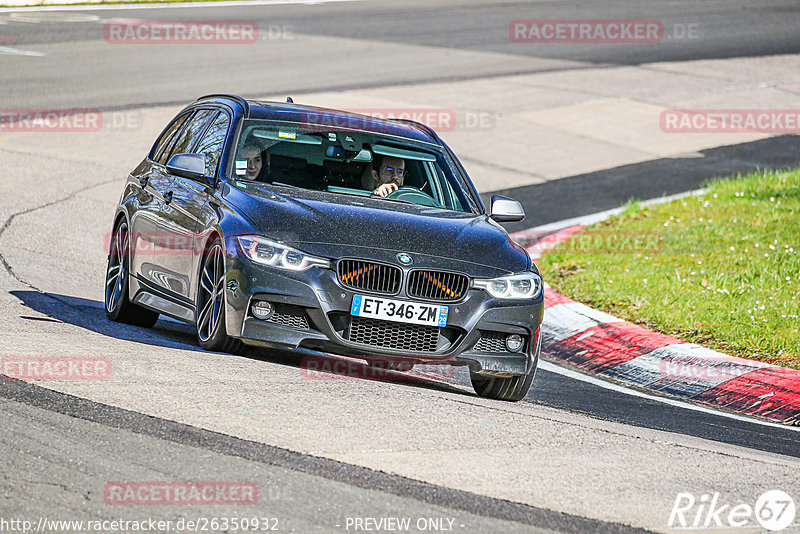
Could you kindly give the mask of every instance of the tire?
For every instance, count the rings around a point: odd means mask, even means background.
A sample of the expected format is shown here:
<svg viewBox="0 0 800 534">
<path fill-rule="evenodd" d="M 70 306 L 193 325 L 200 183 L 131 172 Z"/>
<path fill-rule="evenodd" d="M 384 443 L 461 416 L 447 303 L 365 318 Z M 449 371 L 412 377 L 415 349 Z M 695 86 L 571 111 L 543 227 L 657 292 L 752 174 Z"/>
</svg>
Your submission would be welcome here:
<svg viewBox="0 0 800 534">
<path fill-rule="evenodd" d="M 538 364 L 541 341 L 541 337 L 536 347 L 533 361 L 533 365 L 527 374 L 507 377 L 497 376 L 483 375 L 470 371 L 470 378 L 473 387 L 478 396 L 499 400 L 515 402 L 519 401 L 525 398 L 532 384 Z"/>
<path fill-rule="evenodd" d="M 138 326 L 151 327 L 158 321 L 159 313 L 141 307 L 129 301 L 129 289 L 130 241 L 127 223 L 123 219 L 116 227 L 112 235 L 109 251 L 104 293 L 106 316 L 112 321 Z"/>
<path fill-rule="evenodd" d="M 196 325 L 196 330 L 198 342 L 203 349 L 210 351 L 235 353 L 240 351 L 243 346 L 241 342 L 227 335 L 225 324 L 225 302 L 224 298 L 225 282 L 224 254 L 220 240 L 216 238 L 207 245 L 201 264 L 196 303 L 197 316 Z"/>
</svg>

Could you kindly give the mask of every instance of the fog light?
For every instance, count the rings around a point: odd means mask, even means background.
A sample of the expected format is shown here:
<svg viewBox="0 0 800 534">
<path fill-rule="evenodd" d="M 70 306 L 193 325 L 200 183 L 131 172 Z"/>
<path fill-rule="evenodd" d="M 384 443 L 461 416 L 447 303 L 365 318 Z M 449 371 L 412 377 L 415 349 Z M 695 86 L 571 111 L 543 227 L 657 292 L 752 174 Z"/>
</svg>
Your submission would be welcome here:
<svg viewBox="0 0 800 534">
<path fill-rule="evenodd" d="M 261 320 L 266 320 L 270 318 L 273 313 L 274 309 L 270 302 L 264 301 L 255 301 L 251 307 L 251 311 L 253 315 L 257 318 Z"/>
<path fill-rule="evenodd" d="M 511 352 L 517 352 L 522 349 L 523 344 L 523 340 L 520 335 L 514 334 L 507 336 L 505 343 L 507 348 Z"/>
</svg>

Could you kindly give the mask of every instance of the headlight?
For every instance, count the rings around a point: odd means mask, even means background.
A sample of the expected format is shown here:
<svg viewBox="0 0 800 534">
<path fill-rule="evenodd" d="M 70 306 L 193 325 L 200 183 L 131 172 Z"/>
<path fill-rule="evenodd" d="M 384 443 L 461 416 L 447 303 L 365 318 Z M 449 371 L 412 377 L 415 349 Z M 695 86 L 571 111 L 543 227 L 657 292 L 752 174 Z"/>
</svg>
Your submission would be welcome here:
<svg viewBox="0 0 800 534">
<path fill-rule="evenodd" d="M 492 296 L 499 299 L 531 299 L 535 298 L 540 294 L 542 286 L 542 281 L 540 276 L 532 272 L 504 276 L 492 279 L 475 279 L 473 284 L 475 288 L 484 289 Z"/>
<path fill-rule="evenodd" d="M 280 269 L 295 271 L 304 271 L 314 267 L 329 268 L 330 264 L 329 260 L 309 255 L 288 246 L 257 236 L 239 236 L 238 240 L 240 247 L 246 256 L 252 261 Z"/>
</svg>

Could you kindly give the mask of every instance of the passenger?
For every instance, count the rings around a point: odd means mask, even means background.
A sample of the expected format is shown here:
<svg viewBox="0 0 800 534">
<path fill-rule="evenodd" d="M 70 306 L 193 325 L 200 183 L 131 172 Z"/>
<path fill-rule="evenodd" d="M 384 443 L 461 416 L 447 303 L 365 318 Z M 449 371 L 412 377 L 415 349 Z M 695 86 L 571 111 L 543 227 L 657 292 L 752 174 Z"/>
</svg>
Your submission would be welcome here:
<svg viewBox="0 0 800 534">
<path fill-rule="evenodd" d="M 405 176 L 405 164 L 403 159 L 389 156 L 382 156 L 376 154 L 373 160 L 371 171 L 363 176 L 362 185 L 365 189 L 373 191 L 373 194 L 383 197 L 387 196 L 403 185 Z"/>
<path fill-rule="evenodd" d="M 263 161 L 264 153 L 258 145 L 253 142 L 248 141 L 241 151 L 238 159 L 241 160 L 243 159 L 247 161 L 246 173 L 245 177 L 250 180 L 259 181 L 263 180 L 264 169 L 263 166 Z"/>
</svg>

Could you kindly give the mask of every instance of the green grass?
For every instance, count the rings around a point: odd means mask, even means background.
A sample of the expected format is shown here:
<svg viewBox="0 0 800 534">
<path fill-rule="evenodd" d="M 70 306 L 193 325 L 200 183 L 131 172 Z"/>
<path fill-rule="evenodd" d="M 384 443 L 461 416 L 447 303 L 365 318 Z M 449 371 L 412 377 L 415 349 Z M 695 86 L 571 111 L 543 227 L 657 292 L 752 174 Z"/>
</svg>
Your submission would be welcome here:
<svg viewBox="0 0 800 534">
<path fill-rule="evenodd" d="M 733 355 L 800 369 L 800 216 L 800 170 L 785 172 L 766 172 L 713 181 L 706 195 L 682 199 L 644 209 L 635 201 L 628 202 L 622 215 L 585 229 L 543 256 L 539 263 L 546 281 L 556 289 L 579 301 L 648 328 Z"/>
</svg>

